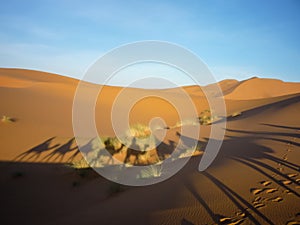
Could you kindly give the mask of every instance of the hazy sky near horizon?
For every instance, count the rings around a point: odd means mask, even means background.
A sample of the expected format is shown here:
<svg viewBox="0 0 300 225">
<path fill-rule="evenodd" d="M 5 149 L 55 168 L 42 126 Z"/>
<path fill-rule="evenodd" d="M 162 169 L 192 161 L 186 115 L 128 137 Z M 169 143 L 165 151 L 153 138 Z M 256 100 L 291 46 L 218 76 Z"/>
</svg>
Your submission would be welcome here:
<svg viewBox="0 0 300 225">
<path fill-rule="evenodd" d="M 254 76 L 275 78 L 287 81 L 300 81 L 300 1 L 295 0 L 279 1 L 262 1 L 258 0 L 250 1 L 227 0 L 195 1 L 104 1 L 56 0 L 34 0 L 22 1 L 12 0 L 1 2 L 0 13 L 0 67 L 12 67 L 33 69 L 52 72 L 77 78 L 81 78 L 89 66 L 108 51 L 118 46 L 132 42 L 146 40 L 160 40 L 175 43 L 187 48 L 199 56 L 208 66 L 218 80 L 232 78 L 240 80 Z M 190 82 L 183 79 L 183 85 Z"/>
</svg>

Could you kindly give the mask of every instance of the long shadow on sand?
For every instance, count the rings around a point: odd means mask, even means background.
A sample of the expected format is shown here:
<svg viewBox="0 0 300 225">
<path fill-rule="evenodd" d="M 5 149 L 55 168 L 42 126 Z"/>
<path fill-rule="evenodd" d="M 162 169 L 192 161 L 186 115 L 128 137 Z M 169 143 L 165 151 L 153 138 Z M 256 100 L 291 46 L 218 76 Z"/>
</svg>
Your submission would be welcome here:
<svg viewBox="0 0 300 225">
<path fill-rule="evenodd" d="M 53 146 L 51 146 L 51 141 L 55 139 L 55 137 L 51 137 L 53 138 L 50 138 L 38 145 L 22 153 L 15 158 L 14 161 L 20 161 L 24 159 L 28 159 L 26 160 L 32 159 L 37 160 L 40 156 L 42 153 L 47 151 L 52 150 L 59 146 L 59 144 L 57 144 Z"/>
<path fill-rule="evenodd" d="M 59 160 L 60 162 L 64 159 L 65 155 L 70 153 L 74 151 L 74 153 L 69 157 L 68 157 L 67 161 L 69 161 L 73 160 L 75 156 L 79 154 L 78 148 L 77 146 L 73 147 L 76 144 L 74 142 L 75 138 L 72 138 L 64 144 L 56 144 L 52 146 L 51 147 L 51 143 L 55 138 L 56 137 L 52 137 L 32 148 L 22 153 L 16 157 L 15 156 L 14 161 L 18 161 L 27 160 L 37 161 L 43 153 L 47 152 L 51 150 L 52 150 L 50 153 L 43 157 L 43 160 L 50 161 L 51 159 L 56 160 L 60 159 Z"/>
<path fill-rule="evenodd" d="M 225 163 L 229 160 L 233 160 L 246 166 L 250 169 L 264 176 L 266 179 L 271 181 L 279 187 L 291 193 L 293 193 L 296 198 L 300 197 L 299 193 L 290 187 L 291 182 L 296 185 L 299 183 L 278 168 L 278 165 L 285 167 L 297 174 L 300 170 L 300 165 L 290 162 L 286 159 L 280 158 L 274 155 L 274 151 L 270 148 L 258 144 L 257 140 L 266 139 L 286 144 L 287 151 L 292 145 L 296 146 L 300 145 L 296 140 L 300 140 L 300 128 L 269 124 L 265 124 L 263 125 L 284 129 L 283 132 L 276 132 L 267 131 L 257 132 L 227 129 L 232 135 L 226 135 L 227 139 L 223 141 L 222 147 L 217 157 L 211 166 L 212 167 L 218 167 Z M 246 217 L 254 224 L 260 224 L 257 218 L 261 218 L 264 222 L 264 224 L 275 224 L 250 202 L 233 190 L 233 187 L 228 186 L 210 173 L 208 168 L 207 172 L 203 172 L 198 175 L 200 180 L 204 178 L 204 177 L 210 180 L 215 186 L 219 188 L 222 192 L 240 211 L 245 213 Z M 200 195 L 199 192 L 199 188 L 196 188 L 194 183 L 187 180 L 185 180 L 185 185 L 187 188 L 203 207 L 216 224 L 224 224 L 219 221 L 223 216 L 216 213 Z M 281 179 L 288 181 L 289 183 L 285 184 Z M 238 137 L 234 134 L 239 134 Z M 240 134 L 245 134 L 242 137 Z"/>
<path fill-rule="evenodd" d="M 292 130 L 292 133 L 288 132 L 272 132 L 268 131 L 257 132 L 247 131 L 228 129 L 226 130 L 234 133 L 243 134 L 247 135 L 243 137 L 227 136 L 230 139 L 223 142 L 223 147 L 229 151 L 222 151 L 218 157 L 223 158 L 230 158 L 251 168 L 255 170 L 263 175 L 267 178 L 271 180 L 279 186 L 289 191 L 294 194 L 298 197 L 300 197 L 300 194 L 295 191 L 270 174 L 274 174 L 291 182 L 297 185 L 297 182 L 286 174 L 279 170 L 278 166 L 283 166 L 293 171 L 298 172 L 300 171 L 300 165 L 290 162 L 286 159 L 277 157 L 269 153 L 273 153 L 272 149 L 257 144 L 257 140 L 265 139 L 282 142 L 286 144 L 288 150 L 292 144 L 299 146 L 299 142 L 293 141 L 291 144 L 291 140 L 295 140 L 296 138 L 300 138 L 300 134 L 298 131 L 296 134 L 295 130 L 300 130 L 300 128 L 290 127 L 284 127 L 285 129 Z M 240 142 L 243 149 L 235 149 L 233 143 Z M 272 138 L 275 136 L 285 137 L 285 139 L 277 138 Z M 269 163 L 265 163 L 259 159 L 266 159 Z M 274 126 L 283 128 L 283 126 L 277 125 L 271 125 Z M 219 161 L 217 159 L 216 163 Z"/>
<path fill-rule="evenodd" d="M 299 173 L 299 166 L 295 163 L 276 156 L 274 151 L 270 148 L 260 145 L 258 141 L 264 139 L 280 143 L 284 143 L 287 149 L 293 146 L 300 146 L 300 127 L 291 127 L 273 124 L 262 124 L 267 127 L 278 128 L 278 131 L 262 131 L 256 132 L 230 129 L 226 129 L 228 134 L 217 157 L 211 166 L 216 168 L 231 160 L 237 162 L 258 173 L 279 187 L 292 193 L 296 198 L 300 198 L 300 194 L 288 185 L 284 184 L 281 179 L 285 179 L 293 184 L 298 184 L 295 180 L 282 171 L 277 168 L 279 164 L 287 168 L 292 171 Z M 240 194 L 235 191 L 235 188 L 218 179 L 208 168 L 207 172 L 197 173 L 197 180 L 208 179 L 212 185 L 218 188 L 223 195 L 239 209 L 252 224 L 260 224 L 260 220 L 265 222 L 262 224 L 274 224 L 273 221 Z M 20 160 L 28 158 L 38 159 L 42 152 L 53 150 L 43 158 L 47 160 L 53 159 L 55 160 L 59 159 L 62 160 L 67 153 L 74 153 L 71 157 L 75 156 L 80 153 L 77 147 L 72 147 L 74 144 L 74 137 L 62 145 L 50 145 L 54 137 L 47 140 L 33 148 L 19 155 L 16 159 Z M 193 196 L 203 207 L 215 224 L 225 224 L 219 221 L 226 216 L 220 215 L 200 194 L 201 187 L 196 186 L 194 182 L 186 178 L 184 184 Z M 201 141 L 186 137 L 178 133 L 184 145 L 188 145 L 197 143 L 204 144 Z M 87 154 L 94 149 L 91 141 L 81 148 L 81 152 Z M 175 143 L 171 143 L 160 146 L 162 151 L 167 148 L 167 155 L 175 148 Z M 194 224 L 185 219 L 181 219 L 181 224 Z"/>
<path fill-rule="evenodd" d="M 202 172 L 200 176 L 201 176 L 203 180 L 203 176 L 207 178 L 217 187 L 218 187 L 225 196 L 243 213 L 245 213 L 245 217 L 246 217 L 254 224 L 260 224 L 258 220 L 248 211 L 246 209 L 250 210 L 257 216 L 258 216 L 263 219 L 266 223 L 271 224 L 275 224 L 263 214 L 244 198 L 222 182 L 208 172 Z M 200 195 L 197 187 L 187 181 L 185 181 L 185 185 L 188 189 L 203 207 L 211 217 L 215 224 L 225 224 L 221 222 L 221 218 L 225 218 L 226 216 L 215 213 L 213 209 L 211 209 L 204 199 Z"/>
<path fill-rule="evenodd" d="M 75 140 L 75 138 L 72 138 L 64 144 L 60 146 L 50 153 L 43 158 L 44 159 L 47 161 L 51 160 L 53 158 L 55 160 L 59 159 L 60 163 L 61 162 L 66 154 L 76 150 L 79 148 L 77 146 L 73 147 L 72 147 Z M 70 158 L 67 160 L 70 161 Z"/>
<path fill-rule="evenodd" d="M 225 118 L 221 118 L 221 119 L 214 122 L 213 123 L 213 124 L 222 123 L 226 120 L 227 122 L 234 121 L 242 119 L 245 119 L 261 113 L 266 110 L 270 110 L 271 109 L 275 111 L 293 104 L 296 102 L 300 102 L 300 95 L 298 92 L 297 94 L 293 94 L 285 96 L 285 97 L 280 100 L 274 102 L 250 109 L 246 110 L 241 112 L 241 115 L 235 116 L 228 116 Z M 274 125 L 277 126 L 282 126 L 280 125 Z"/>
</svg>

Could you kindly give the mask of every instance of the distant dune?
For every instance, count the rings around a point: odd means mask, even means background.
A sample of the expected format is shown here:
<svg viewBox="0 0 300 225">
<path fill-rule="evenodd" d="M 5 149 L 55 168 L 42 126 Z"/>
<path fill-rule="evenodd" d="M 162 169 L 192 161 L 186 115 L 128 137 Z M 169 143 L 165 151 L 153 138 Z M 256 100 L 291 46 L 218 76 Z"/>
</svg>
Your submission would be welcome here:
<svg viewBox="0 0 300 225">
<path fill-rule="evenodd" d="M 123 191 L 112 196 L 107 193 L 112 184 L 91 171 L 82 175 L 63 164 L 68 162 L 79 160 L 81 156 L 76 147 L 72 124 L 72 105 L 77 86 L 80 81 L 59 75 L 36 71 L 19 69 L 0 69 L 0 116 L 10 117 L 11 121 L 5 117 L 0 123 L 0 158 L 1 172 L 0 177 L 3 208 L 2 224 L 162 224 L 179 225 L 204 224 L 299 224 L 300 218 L 300 182 L 300 122 L 299 118 L 300 106 L 300 83 L 289 83 L 274 79 L 254 78 L 242 81 L 226 80 L 218 82 L 223 93 L 207 92 L 220 99 L 222 93 L 226 104 L 227 118 L 226 136 L 217 158 L 206 172 L 201 173 L 196 170 L 202 154 L 193 157 L 183 170 L 165 182 L 152 186 L 137 188 L 124 187 Z M 148 124 L 153 117 L 162 117 L 169 128 L 164 142 L 157 151 L 166 151 L 178 144 L 180 128 L 175 126 L 180 120 L 175 108 L 164 100 L 154 97 L 140 100 L 133 108 L 130 115 L 130 123 Z M 97 129 L 102 136 L 114 136 L 111 121 L 111 106 L 123 87 L 104 86 L 95 110 Z M 184 105 L 186 99 L 178 92 L 179 88 L 152 90 L 133 88 L 128 91 L 128 96 L 153 95 L 159 93 Z M 204 92 L 197 86 L 182 87 L 187 93 L 195 104 L 198 115 L 209 108 Z M 199 142 L 204 143 L 209 137 L 211 124 L 201 126 Z M 116 154 L 116 158 L 123 159 L 125 154 Z M 92 88 L 99 88 L 94 84 L 87 84 Z M 211 85 L 202 88 L 209 91 Z"/>
<path fill-rule="evenodd" d="M 260 78 L 255 77 L 248 80 L 242 81 L 233 85 L 235 86 L 229 91 L 226 89 L 227 94 L 224 94 L 226 99 L 243 100 L 241 99 L 247 100 L 276 97 L 298 93 L 300 87 L 299 83 L 284 82 L 280 80 Z"/>
</svg>

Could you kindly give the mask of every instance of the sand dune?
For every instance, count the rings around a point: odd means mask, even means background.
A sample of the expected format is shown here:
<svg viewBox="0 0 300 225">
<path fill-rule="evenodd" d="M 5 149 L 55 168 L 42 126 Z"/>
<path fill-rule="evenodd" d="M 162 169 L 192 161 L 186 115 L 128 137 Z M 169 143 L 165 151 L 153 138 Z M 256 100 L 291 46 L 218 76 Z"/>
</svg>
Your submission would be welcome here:
<svg viewBox="0 0 300 225">
<path fill-rule="evenodd" d="M 209 169 L 201 173 L 197 169 L 201 155 L 193 157 L 185 167 L 173 177 L 161 183 L 145 187 L 119 187 L 89 169 L 79 171 L 64 165 L 71 161 L 77 161 L 82 157 L 75 143 L 72 125 L 72 106 L 78 80 L 44 72 L 16 69 L 0 69 L 0 114 L 13 118 L 13 121 L 0 122 L 1 159 L 0 187 L 2 204 L 6 206 L 2 208 L 1 224 L 171 224 L 295 224 L 299 223 L 300 195 L 299 183 L 300 175 L 300 83 L 286 83 L 279 80 L 255 78 L 246 81 L 226 80 L 219 83 L 225 97 L 228 118 L 225 138 L 218 156 Z M 148 123 L 153 116 L 161 116 L 170 128 L 163 142 L 156 151 L 163 155 L 170 153 L 179 141 L 180 128 L 175 126 L 179 119 L 176 109 L 161 99 L 151 97 L 137 103 L 130 114 L 130 123 Z M 113 136 L 110 115 L 112 103 L 123 88 L 104 86 L 96 107 L 97 127 L 101 135 Z M 177 89 L 147 90 L 132 88 L 127 96 L 161 94 L 183 103 L 184 99 L 179 93 Z M 198 115 L 209 107 L 204 95 L 198 86 L 183 87 L 196 105 Z M 205 145 L 210 133 L 210 125 L 202 125 L 198 142 Z M 121 151 L 114 155 L 118 160 L 124 160 L 126 153 Z M 92 143 L 88 143 L 83 150 L 89 151 Z M 182 138 L 186 146 L 191 137 Z M 86 84 L 90 87 L 97 88 L 94 84 Z"/>
<path fill-rule="evenodd" d="M 72 137 L 73 133 L 72 126 L 72 107 L 74 95 L 76 90 L 77 80 L 57 75 L 35 71 L 15 69 L 1 69 L 0 74 L 0 83 L 1 103 L 0 114 L 17 118 L 19 121 L 12 127 L 5 127 L 0 130 L 3 137 L 1 156 L 2 160 L 10 160 L 23 150 L 32 147 L 32 143 L 38 143 L 50 137 L 56 136 L 65 137 Z M 132 110 L 130 119 L 132 123 L 148 123 L 154 117 L 160 116 L 164 119 L 168 126 L 172 126 L 180 120 L 175 108 L 166 102 L 154 97 L 138 102 Z M 98 128 L 99 132 L 104 135 L 113 135 L 113 129 L 111 125 L 110 113 L 113 101 L 123 88 L 117 87 L 104 87 L 101 93 L 99 102 L 96 109 Z M 244 100 L 232 100 L 229 93 L 226 97 L 227 110 L 229 115 L 237 111 L 243 111 L 273 102 L 279 101 L 275 98 L 265 98 L 263 100 L 264 95 L 258 96 L 258 99 Z M 193 100 L 199 113 L 209 108 L 206 100 L 199 87 L 192 86 L 184 88 Z M 221 87 L 225 92 L 234 88 L 230 93 L 245 95 L 244 91 L 239 91 L 241 84 L 236 81 L 225 81 L 221 83 Z M 155 95 L 159 91 L 133 89 L 129 92 L 132 96 L 139 95 Z M 175 98 L 180 101 L 180 94 L 173 95 L 178 92 L 174 89 L 161 90 L 161 94 L 167 98 Z M 13 141 L 16 135 L 23 141 L 17 142 Z M 270 90 L 270 95 L 274 97 L 274 88 Z M 251 81 L 244 81 L 245 85 L 249 82 L 251 87 Z M 295 84 L 290 92 L 294 91 Z M 283 82 L 279 84 L 286 86 Z M 266 81 L 262 80 L 265 86 Z M 255 93 L 259 94 L 261 92 L 257 91 Z M 256 90 L 260 89 L 256 86 Z"/>
<path fill-rule="evenodd" d="M 299 89 L 300 87 L 299 83 L 284 82 L 280 80 L 270 79 L 264 79 L 256 77 L 240 82 L 231 89 L 231 91 L 226 90 L 225 97 L 226 99 L 243 100 L 248 100 L 274 97 L 288 95 L 292 94 L 299 93 Z"/>
</svg>

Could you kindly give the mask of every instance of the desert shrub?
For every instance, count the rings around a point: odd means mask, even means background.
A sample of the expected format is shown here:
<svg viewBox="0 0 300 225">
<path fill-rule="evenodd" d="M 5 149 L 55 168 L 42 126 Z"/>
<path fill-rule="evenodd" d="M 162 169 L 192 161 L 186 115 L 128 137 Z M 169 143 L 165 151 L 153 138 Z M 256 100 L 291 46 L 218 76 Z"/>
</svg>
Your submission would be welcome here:
<svg viewBox="0 0 300 225">
<path fill-rule="evenodd" d="M 236 117 L 241 115 L 242 113 L 238 111 L 233 113 L 232 112 L 231 117 Z"/>
<path fill-rule="evenodd" d="M 160 177 L 162 173 L 162 164 L 153 164 L 155 165 L 151 165 L 144 168 L 146 169 L 141 170 L 140 175 L 136 178 L 147 178 Z"/>
<path fill-rule="evenodd" d="M 204 148 L 204 143 L 198 142 L 195 148 L 195 152 L 198 151 L 198 152 L 202 152 Z"/>
<path fill-rule="evenodd" d="M 140 139 L 149 137 L 151 134 L 151 128 L 150 130 L 149 126 L 142 124 L 139 123 L 135 124 L 131 126 L 130 127 L 128 131 L 126 131 L 126 135 L 132 137 L 138 138 Z"/>
<path fill-rule="evenodd" d="M 17 120 L 8 116 L 3 115 L 1 121 L 1 122 L 6 123 L 11 123 L 16 121 Z"/>
<path fill-rule="evenodd" d="M 83 169 L 90 168 L 90 166 L 87 161 L 83 158 L 77 161 L 72 162 L 68 165 L 72 168 L 77 169 Z"/>
<path fill-rule="evenodd" d="M 136 145 L 139 146 L 139 150 L 143 152 L 144 151 L 150 150 L 154 148 L 155 148 L 156 141 L 157 141 L 154 135 L 153 136 L 149 126 L 143 124 L 137 123 L 138 124 L 131 125 L 129 129 L 125 133 L 125 135 L 123 139 L 122 137 L 122 141 L 126 146 L 130 146 L 134 141 Z"/>
<path fill-rule="evenodd" d="M 180 154 L 178 158 L 182 158 L 191 157 L 193 155 L 194 151 L 192 148 L 188 148 L 190 149 L 187 149 Z"/>
<path fill-rule="evenodd" d="M 84 154 L 86 160 L 89 165 L 95 167 L 103 167 L 109 163 L 114 161 L 113 156 L 113 155 L 123 150 L 123 146 L 121 142 L 117 137 L 97 137 L 92 140 L 89 149 Z M 78 163 L 80 165 L 81 165 L 79 161 Z M 85 165 L 84 163 L 83 161 L 83 165 Z"/>
<path fill-rule="evenodd" d="M 199 118 L 198 116 L 199 122 L 202 125 L 208 125 L 210 124 L 218 119 L 218 116 L 213 116 L 211 111 L 209 110 L 205 110 L 201 112 Z"/>
<path fill-rule="evenodd" d="M 76 174 L 77 174 L 82 178 L 84 178 L 88 176 L 91 168 L 87 161 L 83 158 L 77 161 L 72 162 L 68 164 L 66 164 L 66 166 L 71 168 L 75 170 Z M 73 184 L 73 186 L 77 186 L 77 184 Z"/>
<path fill-rule="evenodd" d="M 182 158 L 189 157 L 193 156 L 194 154 L 198 152 L 198 153 L 203 151 L 203 147 L 201 143 L 200 145 L 199 141 L 195 147 L 185 149 L 184 151 L 180 153 L 178 158 Z"/>
<path fill-rule="evenodd" d="M 189 125 L 194 126 L 192 125 L 197 125 L 200 123 L 195 119 L 183 119 L 185 120 L 178 121 L 175 126 L 176 127 L 180 127 Z"/>
</svg>

